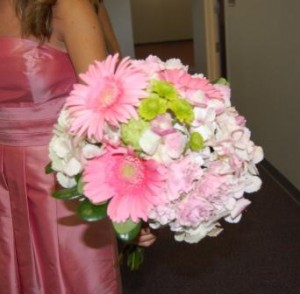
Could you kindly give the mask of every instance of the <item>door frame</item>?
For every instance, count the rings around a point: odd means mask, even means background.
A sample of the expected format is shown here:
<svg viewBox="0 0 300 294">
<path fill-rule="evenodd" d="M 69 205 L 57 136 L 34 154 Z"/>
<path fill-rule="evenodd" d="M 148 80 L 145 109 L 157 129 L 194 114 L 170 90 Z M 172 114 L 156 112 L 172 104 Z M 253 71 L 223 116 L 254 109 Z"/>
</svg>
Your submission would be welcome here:
<svg viewBox="0 0 300 294">
<path fill-rule="evenodd" d="M 220 77 L 221 73 L 220 54 L 220 43 L 219 24 L 218 11 L 217 4 L 218 4 L 216 0 L 203 0 L 204 10 L 204 20 L 206 52 L 207 70 L 207 75 L 210 80 L 214 80 Z"/>
<path fill-rule="evenodd" d="M 224 12 L 224 0 L 193 0 L 193 34 L 194 46 L 195 68 L 195 72 L 203 72 L 210 80 L 214 80 L 222 76 L 226 77 L 226 62 L 225 45 Z"/>
</svg>

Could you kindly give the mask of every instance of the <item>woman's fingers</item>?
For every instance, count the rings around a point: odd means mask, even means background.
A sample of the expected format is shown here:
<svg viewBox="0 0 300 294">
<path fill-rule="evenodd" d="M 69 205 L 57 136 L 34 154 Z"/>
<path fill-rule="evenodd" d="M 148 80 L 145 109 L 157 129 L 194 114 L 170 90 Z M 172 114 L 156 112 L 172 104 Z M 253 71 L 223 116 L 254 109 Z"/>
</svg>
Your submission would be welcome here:
<svg viewBox="0 0 300 294">
<path fill-rule="evenodd" d="M 156 240 L 156 236 L 151 232 L 150 228 L 142 228 L 140 233 L 136 241 L 137 245 L 144 247 L 148 247 L 152 245 L 155 241 Z"/>
</svg>

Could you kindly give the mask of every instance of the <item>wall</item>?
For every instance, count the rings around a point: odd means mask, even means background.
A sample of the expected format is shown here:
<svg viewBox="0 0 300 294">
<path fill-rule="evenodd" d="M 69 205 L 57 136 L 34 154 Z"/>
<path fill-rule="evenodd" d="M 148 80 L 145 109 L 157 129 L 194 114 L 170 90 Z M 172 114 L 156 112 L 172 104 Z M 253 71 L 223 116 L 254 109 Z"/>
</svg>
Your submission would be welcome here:
<svg viewBox="0 0 300 294">
<path fill-rule="evenodd" d="M 233 90 L 233 100 L 239 111 L 247 117 L 249 126 L 253 132 L 253 137 L 257 143 L 264 147 L 266 159 L 277 169 L 295 186 L 300 190 L 300 133 L 299 129 L 300 123 L 300 84 L 299 80 L 300 74 L 300 36 L 299 32 L 300 24 L 300 0 L 254 0 L 248 1 L 236 0 L 236 6 L 229 6 L 226 1 L 226 27 L 228 74 Z"/>
<path fill-rule="evenodd" d="M 207 70 L 204 22 L 204 13 L 203 0 L 118 0 L 104 0 L 105 4 L 108 10 L 117 36 L 124 56 L 128 55 L 134 57 L 134 43 L 149 43 L 165 41 L 193 39 L 194 43 L 195 72 L 202 72 L 206 74 Z"/>
<path fill-rule="evenodd" d="M 204 23 L 204 17 L 205 9 L 204 0 L 193 0 L 192 5 L 193 28 L 194 53 L 195 65 L 195 69 L 194 67 L 195 72 L 203 73 L 207 76 L 208 69 L 206 45 L 205 41 L 206 39 L 206 35 Z"/>
<path fill-rule="evenodd" d="M 106 0 L 104 2 L 107 9 L 117 37 L 119 41 L 121 49 L 123 56 L 129 56 L 134 57 L 134 50 L 133 33 L 132 24 L 131 7 L 130 0 Z"/>
<path fill-rule="evenodd" d="M 166 41 L 179 40 L 192 39 L 193 35 L 192 20 L 192 0 L 131 0 L 134 37 L 134 42 L 138 44 L 145 43 L 149 43 Z"/>
</svg>

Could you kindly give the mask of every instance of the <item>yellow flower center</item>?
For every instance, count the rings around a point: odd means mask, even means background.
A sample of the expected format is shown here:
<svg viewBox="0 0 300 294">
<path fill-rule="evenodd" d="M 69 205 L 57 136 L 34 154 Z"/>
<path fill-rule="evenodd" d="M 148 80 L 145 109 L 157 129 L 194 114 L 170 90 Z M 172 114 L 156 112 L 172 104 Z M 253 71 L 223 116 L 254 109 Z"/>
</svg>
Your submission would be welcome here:
<svg viewBox="0 0 300 294">
<path fill-rule="evenodd" d="M 121 172 L 122 179 L 132 184 L 138 184 L 143 177 L 143 166 L 138 158 L 136 158 L 132 156 L 127 156 L 121 166 L 120 172 Z"/>
<path fill-rule="evenodd" d="M 103 108 L 107 107 L 111 105 L 116 101 L 118 96 L 119 96 L 119 90 L 117 86 L 114 82 L 107 83 L 104 87 L 100 93 L 100 94 L 98 97 L 99 106 L 102 108 Z"/>
<path fill-rule="evenodd" d="M 135 170 L 134 166 L 130 165 L 132 164 L 127 163 L 123 165 L 122 170 L 122 174 L 125 179 L 129 179 L 129 180 L 133 178 L 135 174 Z"/>
<path fill-rule="evenodd" d="M 101 106 L 104 107 L 106 107 L 112 104 L 115 100 L 116 96 L 113 90 L 112 92 L 111 89 L 104 89 L 106 90 L 102 92 L 99 98 L 100 102 L 99 100 Z"/>
</svg>

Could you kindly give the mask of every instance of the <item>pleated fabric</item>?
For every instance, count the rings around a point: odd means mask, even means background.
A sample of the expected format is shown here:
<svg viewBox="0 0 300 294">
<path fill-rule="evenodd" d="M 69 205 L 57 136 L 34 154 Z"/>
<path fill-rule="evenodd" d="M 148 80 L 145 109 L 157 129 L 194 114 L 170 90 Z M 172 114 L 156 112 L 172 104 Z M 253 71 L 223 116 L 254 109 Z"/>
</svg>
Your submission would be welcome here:
<svg viewBox="0 0 300 294">
<path fill-rule="evenodd" d="M 0 37 L 0 200 L 0 294 L 120 294 L 120 275 L 116 260 L 116 240 L 109 220 L 92 223 L 83 222 L 73 214 L 77 203 L 59 201 L 50 196 L 55 187 L 55 175 L 46 175 L 44 169 L 49 161 L 47 145 L 51 137 L 53 126 L 68 94 L 77 80 L 68 54 L 44 44 L 29 40 L 11 37 Z"/>
<path fill-rule="evenodd" d="M 16 147 L 0 145 L 0 274 L 0 294 L 7 294 L 90 294 L 94 293 L 105 294 L 121 293 L 119 271 L 116 262 L 116 245 L 111 226 L 108 220 L 92 223 L 84 223 L 74 214 L 75 202 L 65 202 L 53 199 L 49 196 L 55 185 L 54 176 L 44 174 L 44 168 L 47 163 L 47 155 L 48 151 L 46 146 L 22 147 Z"/>
</svg>

